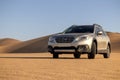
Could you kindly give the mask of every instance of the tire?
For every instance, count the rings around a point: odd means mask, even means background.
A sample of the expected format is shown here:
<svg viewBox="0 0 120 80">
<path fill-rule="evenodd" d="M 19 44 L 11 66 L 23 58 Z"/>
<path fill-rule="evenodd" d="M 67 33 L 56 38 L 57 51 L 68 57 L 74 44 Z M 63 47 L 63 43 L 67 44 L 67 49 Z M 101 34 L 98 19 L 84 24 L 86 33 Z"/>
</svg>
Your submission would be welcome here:
<svg viewBox="0 0 120 80">
<path fill-rule="evenodd" d="M 92 52 L 88 53 L 88 59 L 94 59 L 97 52 L 97 47 L 95 42 L 93 42 L 92 46 L 91 51 Z"/>
<path fill-rule="evenodd" d="M 110 46 L 108 45 L 107 49 L 107 53 L 104 53 L 103 56 L 105 58 L 109 58 L 110 56 Z"/>
<path fill-rule="evenodd" d="M 79 53 L 74 53 L 74 58 L 80 58 L 81 54 Z"/>
<path fill-rule="evenodd" d="M 59 58 L 59 54 L 57 53 L 53 53 L 53 58 Z"/>
</svg>

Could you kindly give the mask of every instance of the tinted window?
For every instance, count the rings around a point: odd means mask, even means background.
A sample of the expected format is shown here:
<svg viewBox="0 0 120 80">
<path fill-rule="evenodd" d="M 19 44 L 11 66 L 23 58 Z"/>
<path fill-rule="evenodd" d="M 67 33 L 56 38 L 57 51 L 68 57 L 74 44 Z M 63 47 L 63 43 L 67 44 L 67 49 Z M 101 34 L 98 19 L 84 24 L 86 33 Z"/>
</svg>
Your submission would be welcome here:
<svg viewBox="0 0 120 80">
<path fill-rule="evenodd" d="M 103 30 L 102 28 L 96 27 L 96 33 L 97 35 L 99 31 L 102 31 L 103 34 L 101 34 L 105 36 L 106 34 Z"/>
<path fill-rule="evenodd" d="M 96 27 L 96 32 L 95 30 L 96 36 L 100 30 L 101 31 L 99 27 Z"/>
<path fill-rule="evenodd" d="M 94 31 L 94 26 L 73 26 L 64 31 L 66 33 L 93 33 Z"/>
</svg>

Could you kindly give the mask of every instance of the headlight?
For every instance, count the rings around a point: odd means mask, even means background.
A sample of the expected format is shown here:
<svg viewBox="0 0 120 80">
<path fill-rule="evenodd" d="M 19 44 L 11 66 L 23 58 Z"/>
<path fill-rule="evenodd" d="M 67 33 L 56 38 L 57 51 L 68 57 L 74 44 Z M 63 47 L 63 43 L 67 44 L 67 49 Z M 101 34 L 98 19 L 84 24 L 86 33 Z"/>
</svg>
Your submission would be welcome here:
<svg viewBox="0 0 120 80">
<path fill-rule="evenodd" d="M 79 36 L 81 37 L 77 37 L 74 41 L 74 42 L 81 41 L 89 39 L 89 37 L 87 36 Z"/>
<path fill-rule="evenodd" d="M 49 42 L 54 43 L 55 43 L 55 37 L 50 37 L 49 40 Z"/>
<path fill-rule="evenodd" d="M 79 39 L 82 40 L 86 40 L 90 37 L 86 36 L 83 36 Z"/>
</svg>

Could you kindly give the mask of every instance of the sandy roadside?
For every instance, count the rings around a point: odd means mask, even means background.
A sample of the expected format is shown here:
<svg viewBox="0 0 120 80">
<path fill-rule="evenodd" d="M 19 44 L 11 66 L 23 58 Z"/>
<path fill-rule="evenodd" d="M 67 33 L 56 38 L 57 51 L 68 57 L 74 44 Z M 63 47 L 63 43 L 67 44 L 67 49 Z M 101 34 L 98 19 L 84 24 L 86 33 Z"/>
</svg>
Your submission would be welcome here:
<svg viewBox="0 0 120 80">
<path fill-rule="evenodd" d="M 87 59 L 87 56 L 82 54 L 81 59 L 75 59 L 74 60 L 73 55 L 60 55 L 60 58 L 58 59 L 52 59 L 52 55 L 47 53 L 25 53 L 27 54 L 21 53 L 0 53 L 0 80 L 120 80 L 120 54 L 118 53 L 113 53 L 111 54 L 111 58 L 107 59 L 105 59 L 101 56 L 103 55 L 98 55 L 97 54 L 96 59 L 92 60 Z"/>
</svg>

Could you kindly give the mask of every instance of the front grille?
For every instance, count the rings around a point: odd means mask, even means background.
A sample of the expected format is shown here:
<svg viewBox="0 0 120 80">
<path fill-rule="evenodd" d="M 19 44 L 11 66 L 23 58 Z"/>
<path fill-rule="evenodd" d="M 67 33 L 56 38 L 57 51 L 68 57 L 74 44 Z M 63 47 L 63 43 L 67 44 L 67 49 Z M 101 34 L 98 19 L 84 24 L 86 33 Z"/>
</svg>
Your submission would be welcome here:
<svg viewBox="0 0 120 80">
<path fill-rule="evenodd" d="M 73 36 L 57 36 L 59 37 L 55 37 L 57 38 L 55 39 L 57 43 L 69 43 L 73 42 L 74 38 Z"/>
</svg>

